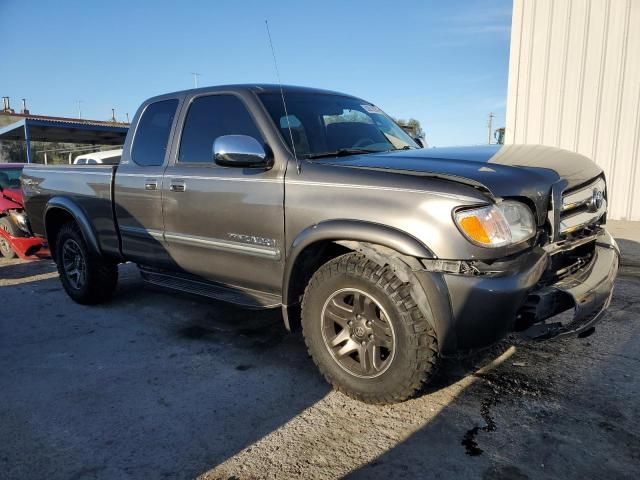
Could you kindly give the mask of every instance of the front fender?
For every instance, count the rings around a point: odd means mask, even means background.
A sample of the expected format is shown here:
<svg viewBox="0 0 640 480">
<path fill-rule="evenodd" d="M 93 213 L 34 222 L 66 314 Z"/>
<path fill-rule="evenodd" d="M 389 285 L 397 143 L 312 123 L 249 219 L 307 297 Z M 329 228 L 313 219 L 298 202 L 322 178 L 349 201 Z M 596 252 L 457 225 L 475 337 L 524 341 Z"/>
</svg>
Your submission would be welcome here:
<svg viewBox="0 0 640 480">
<path fill-rule="evenodd" d="M 340 219 L 342 220 L 330 220 L 313 225 L 300 232 L 292 243 L 287 253 L 283 282 L 283 305 L 289 305 L 290 282 L 297 258 L 307 247 L 315 243 L 325 241 L 361 241 L 384 246 L 404 255 L 417 258 L 435 258 L 434 254 L 419 240 L 403 231 L 381 224 L 356 220 Z"/>
<path fill-rule="evenodd" d="M 97 235 L 93 226 L 87 215 L 82 208 L 70 199 L 66 197 L 52 197 L 47 203 L 45 208 L 43 217 L 46 237 L 49 243 L 52 247 L 52 255 L 54 254 L 53 247 L 55 240 L 52 236 L 56 226 L 53 221 L 54 213 L 61 210 L 65 212 L 73 218 L 77 224 L 91 253 L 101 256 L 102 252 L 99 244 Z"/>
</svg>

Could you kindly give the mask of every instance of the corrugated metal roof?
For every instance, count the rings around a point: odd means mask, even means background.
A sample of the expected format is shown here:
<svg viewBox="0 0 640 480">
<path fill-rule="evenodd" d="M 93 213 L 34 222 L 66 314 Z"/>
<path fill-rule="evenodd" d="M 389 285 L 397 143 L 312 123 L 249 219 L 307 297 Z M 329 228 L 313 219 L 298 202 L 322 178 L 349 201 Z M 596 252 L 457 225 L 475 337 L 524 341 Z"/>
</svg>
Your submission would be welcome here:
<svg viewBox="0 0 640 480">
<path fill-rule="evenodd" d="M 9 113 L 0 111 L 1 116 L 15 118 L 17 121 L 23 119 L 38 120 L 62 123 L 71 123 L 85 125 L 94 125 L 120 127 L 128 127 L 130 123 L 122 122 L 103 121 L 99 120 L 83 119 L 64 117 L 40 115 L 16 113 Z"/>
</svg>

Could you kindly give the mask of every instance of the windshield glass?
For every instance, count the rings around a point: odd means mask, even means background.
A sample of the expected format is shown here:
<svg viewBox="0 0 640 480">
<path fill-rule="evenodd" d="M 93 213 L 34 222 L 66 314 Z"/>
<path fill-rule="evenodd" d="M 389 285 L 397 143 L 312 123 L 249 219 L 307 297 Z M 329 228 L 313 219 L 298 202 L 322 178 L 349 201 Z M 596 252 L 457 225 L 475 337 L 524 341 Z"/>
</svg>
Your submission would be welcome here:
<svg viewBox="0 0 640 480">
<path fill-rule="evenodd" d="M 22 168 L 18 167 L 19 168 L 0 168 L 0 187 L 4 189 L 20 189 L 20 179 Z"/>
<path fill-rule="evenodd" d="M 290 148 L 292 135 L 296 154 L 303 158 L 310 158 L 339 152 L 343 153 L 351 151 L 358 153 L 376 152 L 414 148 L 419 148 L 410 136 L 389 117 L 376 106 L 354 98 L 337 95 L 313 93 L 285 93 L 288 116 L 286 115 L 280 93 L 267 93 L 258 95 Z M 292 132 L 291 136 L 288 129 L 290 124 Z"/>
</svg>

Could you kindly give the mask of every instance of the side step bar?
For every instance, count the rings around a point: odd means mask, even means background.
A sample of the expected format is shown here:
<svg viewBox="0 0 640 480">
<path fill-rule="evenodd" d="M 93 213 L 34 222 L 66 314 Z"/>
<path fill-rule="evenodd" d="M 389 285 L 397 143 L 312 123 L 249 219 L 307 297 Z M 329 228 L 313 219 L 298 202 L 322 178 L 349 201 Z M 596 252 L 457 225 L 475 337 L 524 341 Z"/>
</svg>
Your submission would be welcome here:
<svg viewBox="0 0 640 480">
<path fill-rule="evenodd" d="M 153 269 L 138 265 L 143 280 L 151 284 L 171 289 L 227 302 L 249 308 L 259 309 L 279 307 L 281 304 L 281 298 L 276 295 L 259 291 L 247 289 L 242 289 L 237 287 L 178 276 L 174 273 L 166 273 Z"/>
</svg>

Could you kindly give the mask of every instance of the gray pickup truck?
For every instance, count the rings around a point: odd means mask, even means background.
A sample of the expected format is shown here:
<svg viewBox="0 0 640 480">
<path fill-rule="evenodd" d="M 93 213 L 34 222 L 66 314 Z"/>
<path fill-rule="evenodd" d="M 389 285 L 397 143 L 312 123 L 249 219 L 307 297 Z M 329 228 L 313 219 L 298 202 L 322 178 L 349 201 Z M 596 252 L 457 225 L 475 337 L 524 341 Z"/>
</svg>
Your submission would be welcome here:
<svg viewBox="0 0 640 480">
<path fill-rule="evenodd" d="M 287 329 L 301 328 L 310 353 L 323 375 L 337 389 L 369 403 L 390 403 L 406 399 L 432 378 L 441 357 L 458 355 L 491 345 L 510 332 L 522 331 L 532 338 L 550 338 L 569 333 L 588 335 L 610 301 L 620 253 L 606 230 L 607 189 L 602 170 L 582 155 L 544 146 L 522 145 L 423 149 L 374 104 L 352 96 L 316 89 L 267 85 L 235 85 L 183 91 L 149 99 L 139 108 L 127 136 L 119 166 L 26 166 L 23 176 L 23 188 L 32 231 L 48 240 L 66 293 L 78 303 L 93 304 L 108 300 L 116 288 L 119 263 L 135 262 L 148 282 L 253 308 L 281 308 Z M 556 314 L 573 308 L 572 316 Z"/>
</svg>

